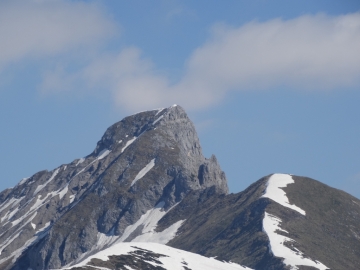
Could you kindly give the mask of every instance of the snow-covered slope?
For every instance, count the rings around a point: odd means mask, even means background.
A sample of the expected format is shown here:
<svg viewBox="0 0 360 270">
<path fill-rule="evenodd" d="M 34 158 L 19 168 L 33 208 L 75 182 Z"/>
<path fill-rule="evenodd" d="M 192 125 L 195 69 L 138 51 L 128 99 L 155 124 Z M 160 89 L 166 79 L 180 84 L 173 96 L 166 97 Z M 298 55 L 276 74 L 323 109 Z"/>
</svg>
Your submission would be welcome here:
<svg viewBox="0 0 360 270">
<path fill-rule="evenodd" d="M 290 266 L 290 270 L 297 270 L 299 265 L 314 267 L 320 270 L 330 269 L 320 262 L 310 259 L 294 246 L 289 247 L 285 246 L 285 242 L 292 246 L 294 240 L 281 234 L 289 234 L 289 232 L 281 228 L 281 224 L 282 220 L 280 218 L 265 212 L 263 222 L 263 230 L 268 235 L 270 243 L 269 242 L 270 251 L 274 256 L 284 258 L 284 264 Z M 261 197 L 266 197 L 287 208 L 294 210 L 302 215 L 307 214 L 304 210 L 295 205 L 290 203 L 285 191 L 281 188 L 285 187 L 289 184 L 295 183 L 290 174 L 273 174 L 268 180 L 265 194 Z M 276 232 L 283 232 L 280 234 Z"/>
<path fill-rule="evenodd" d="M 69 269 L 108 269 L 110 270 L 117 269 L 115 265 L 122 261 L 122 269 L 129 269 L 138 270 L 149 269 L 184 270 L 188 269 L 195 270 L 249 270 L 251 269 L 231 262 L 224 262 L 217 260 L 214 258 L 209 258 L 196 254 L 177 249 L 162 244 L 152 243 L 137 242 L 133 243 L 122 243 L 116 244 L 88 258 L 80 263 L 69 268 L 62 268 L 62 270 Z"/>
<path fill-rule="evenodd" d="M 269 198 L 274 201 L 283 206 L 294 210 L 298 212 L 303 215 L 306 215 L 306 212 L 302 209 L 295 205 L 289 203 L 289 200 L 285 192 L 282 188 L 286 187 L 287 185 L 295 183 L 294 182 L 294 181 L 291 176 L 292 175 L 284 174 L 275 174 L 271 175 L 267 182 L 267 186 L 264 195 L 261 197 Z"/>
<path fill-rule="evenodd" d="M 292 244 L 294 240 L 282 234 L 289 234 L 290 233 L 281 228 L 281 220 L 280 218 L 265 212 L 263 223 L 263 230 L 268 235 L 270 243 L 269 242 L 270 251 L 274 256 L 284 258 L 284 264 L 290 266 L 290 270 L 297 270 L 299 265 L 310 266 L 322 270 L 330 269 L 320 262 L 315 260 L 310 259 L 306 256 L 294 246 L 289 247 L 285 246 L 285 243 Z M 295 182 L 289 174 L 273 174 L 268 181 L 265 193 L 262 197 L 270 199 L 283 206 L 293 210 L 305 216 L 306 212 L 302 209 L 294 204 L 290 204 L 285 192 L 282 188 Z M 277 232 L 283 232 L 280 234 Z"/>
<path fill-rule="evenodd" d="M 320 270 L 330 269 L 324 265 L 320 261 L 312 260 L 307 257 L 299 250 L 295 246 L 288 247 L 284 245 L 286 242 L 290 245 L 295 241 L 288 237 L 276 232 L 282 232 L 288 235 L 288 231 L 281 229 L 281 219 L 266 212 L 263 221 L 263 228 L 264 232 L 268 235 L 270 243 L 269 242 L 270 251 L 274 256 L 284 258 L 284 264 L 290 267 L 291 270 L 295 270 L 299 269 L 298 266 L 310 266 Z"/>
<path fill-rule="evenodd" d="M 113 231 L 108 234 L 100 233 L 100 231 L 97 235 L 97 239 L 96 243 L 92 246 L 90 250 L 85 252 L 78 258 L 73 261 L 68 265 L 73 265 L 77 263 L 82 261 L 90 256 L 90 255 L 100 251 L 108 247 L 111 247 L 119 243 L 130 242 L 142 242 L 166 244 L 175 237 L 179 228 L 185 220 L 178 221 L 171 225 L 167 228 L 160 232 L 156 232 L 156 230 L 159 220 L 166 215 L 167 211 L 162 207 L 166 204 L 162 201 L 153 208 L 149 210 L 138 219 L 135 223 L 128 226 L 126 228 L 121 236 L 115 235 Z"/>
</svg>

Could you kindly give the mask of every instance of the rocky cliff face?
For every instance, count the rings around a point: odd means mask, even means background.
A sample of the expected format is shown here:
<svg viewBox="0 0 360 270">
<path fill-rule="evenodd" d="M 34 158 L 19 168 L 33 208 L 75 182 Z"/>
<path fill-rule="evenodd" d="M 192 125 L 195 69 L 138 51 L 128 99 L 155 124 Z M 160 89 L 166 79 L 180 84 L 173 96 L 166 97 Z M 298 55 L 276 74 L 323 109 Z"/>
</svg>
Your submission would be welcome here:
<svg viewBox="0 0 360 270">
<path fill-rule="evenodd" d="M 189 192 L 214 186 L 218 194 L 227 194 L 228 190 L 226 178 L 214 156 L 207 160 L 204 156 L 193 124 L 180 106 L 173 106 L 169 108 L 139 113 L 128 117 L 108 128 L 92 153 L 86 157 L 61 166 L 50 172 L 42 171 L 29 178 L 22 181 L 12 190 L 6 190 L 0 194 L 1 233 L 0 238 L 0 269 L 43 269 L 58 268 L 77 260 L 87 254 L 92 254 L 117 241 L 123 236 L 126 229 L 151 209 L 158 208 L 164 213 L 185 197 Z M 142 234 L 140 227 L 120 241 L 128 241 Z"/>
</svg>

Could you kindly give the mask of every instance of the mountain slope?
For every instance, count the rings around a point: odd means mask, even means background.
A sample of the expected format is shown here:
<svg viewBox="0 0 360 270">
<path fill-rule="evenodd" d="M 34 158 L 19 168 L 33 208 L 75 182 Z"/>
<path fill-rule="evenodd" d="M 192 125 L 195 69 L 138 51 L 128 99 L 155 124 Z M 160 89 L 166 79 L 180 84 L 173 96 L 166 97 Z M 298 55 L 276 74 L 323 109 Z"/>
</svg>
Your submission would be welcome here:
<svg viewBox="0 0 360 270">
<path fill-rule="evenodd" d="M 1 233 L 0 238 L 0 266 L 4 269 L 13 265 L 13 269 L 22 269 L 28 267 L 35 269 L 55 268 L 81 258 L 86 254 L 98 251 L 122 236 L 128 226 L 132 225 L 143 215 L 160 204 L 163 211 L 168 210 L 192 190 L 202 189 L 216 185 L 218 193 L 228 193 L 227 181 L 215 158 L 208 160 L 204 158 L 194 126 L 180 106 L 173 106 L 169 108 L 140 113 L 126 118 L 110 127 L 89 156 L 58 168 L 51 172 L 43 171 L 26 180 L 21 181 L 14 189 L 2 192 L 0 196 Z M 137 230 L 128 237 L 133 238 L 142 233 Z M 108 238 L 104 243 L 103 238 Z"/>
<path fill-rule="evenodd" d="M 360 201 L 345 192 L 329 187 L 313 179 L 287 175 L 275 174 L 263 178 L 256 182 L 244 191 L 237 194 L 210 196 L 204 192 L 196 191 L 189 194 L 177 207 L 172 209 L 159 223 L 160 230 L 168 224 L 188 216 L 186 222 L 179 228 L 178 235 L 168 243 L 168 245 L 200 254 L 210 257 L 215 256 L 226 261 L 230 261 L 256 269 L 311 269 L 301 265 L 310 265 L 319 269 L 360 269 L 360 243 L 359 239 L 360 227 Z M 271 178 L 279 192 L 272 196 L 265 196 Z M 293 181 L 280 188 L 283 178 Z M 290 203 L 284 202 L 286 197 Z"/>
<path fill-rule="evenodd" d="M 285 174 L 273 174 L 262 178 L 240 193 L 228 194 L 227 182 L 215 156 L 205 159 L 194 126 L 180 105 L 167 108 L 143 112 L 127 117 L 108 128 L 92 153 L 85 157 L 60 166 L 52 171 L 43 171 L 22 180 L 16 187 L 0 192 L 0 270 L 10 270 L 29 269 L 33 270 L 54 269 L 97 269 L 176 269 L 234 269 L 278 270 L 293 269 L 360 269 L 360 201 L 346 193 L 327 186 L 313 179 Z"/>
<path fill-rule="evenodd" d="M 232 263 L 222 262 L 213 258 L 209 258 L 167 246 L 155 243 L 119 243 L 98 253 L 88 258 L 81 263 L 68 269 L 74 270 L 87 269 L 122 269 L 126 270 L 131 269 L 138 270 L 149 269 L 166 270 L 164 269 L 179 270 L 199 269 L 218 270 L 224 269 L 231 270 L 245 270 L 249 268 Z"/>
</svg>

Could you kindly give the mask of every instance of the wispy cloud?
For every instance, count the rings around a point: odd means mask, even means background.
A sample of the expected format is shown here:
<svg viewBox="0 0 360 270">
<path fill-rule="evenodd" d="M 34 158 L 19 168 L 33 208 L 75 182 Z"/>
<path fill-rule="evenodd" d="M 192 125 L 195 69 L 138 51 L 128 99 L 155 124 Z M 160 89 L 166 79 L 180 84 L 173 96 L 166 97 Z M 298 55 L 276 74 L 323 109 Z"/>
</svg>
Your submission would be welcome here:
<svg viewBox="0 0 360 270">
<path fill-rule="evenodd" d="M 322 14 L 312 16 L 308 15 L 287 21 L 279 19 L 263 22 L 251 22 L 239 28 L 231 28 L 224 25 L 218 25 L 214 27 L 211 39 L 201 47 L 196 50 L 190 58 L 185 79 L 200 82 L 206 82 L 214 92 L 228 91 L 232 89 L 242 90 L 257 89 L 269 89 L 280 86 L 285 86 L 291 89 L 310 90 L 328 90 L 340 87 L 346 87 L 359 85 L 360 79 L 358 75 L 360 71 L 360 55 L 358 51 L 360 44 L 360 13 L 333 17 Z"/>
<path fill-rule="evenodd" d="M 117 27 L 96 4 L 76 1 L 44 0 L 13 0 L 9 1 L 1 1 L 0 6 L 0 70 L 10 64 L 24 59 L 28 57 L 45 57 L 59 54 L 80 48 L 88 48 L 115 34 Z"/>
<path fill-rule="evenodd" d="M 214 27 L 212 36 L 205 44 L 195 50 L 188 60 L 184 73 L 184 77 L 176 84 L 170 84 L 166 77 L 158 75 L 156 69 L 148 59 L 143 59 L 139 51 L 125 50 L 116 57 L 109 58 L 107 63 L 101 62 L 100 66 L 110 66 L 110 73 L 98 70 L 97 63 L 93 63 L 89 68 L 98 80 L 112 81 L 111 88 L 114 94 L 116 103 L 130 110 L 151 107 L 163 106 L 175 102 L 182 104 L 189 109 L 202 109 L 219 102 L 231 91 L 267 90 L 282 86 L 290 90 L 323 91 L 360 85 L 360 55 L 358 51 L 360 47 L 360 13 L 333 17 L 320 14 L 315 16 L 306 15 L 292 20 L 286 20 L 277 19 L 265 22 L 252 22 L 238 28 L 231 28 L 225 25 L 218 25 Z"/>
<path fill-rule="evenodd" d="M 46 71 L 40 88 L 44 92 L 65 89 L 94 89 L 111 92 L 115 105 L 130 111 L 179 103 L 191 110 L 200 110 L 221 102 L 230 91 L 238 91 L 271 90 L 280 87 L 298 91 L 324 91 L 360 86 L 360 13 L 337 16 L 328 16 L 324 14 L 302 16 L 291 20 L 275 19 L 263 22 L 254 21 L 239 27 L 231 27 L 225 24 L 215 24 L 208 40 L 192 52 L 183 68 L 183 77 L 174 83 L 165 75 L 136 47 L 123 48 L 117 52 L 105 53 L 101 50 L 96 51 L 88 62 L 75 70 L 66 66 L 72 65 L 71 61 L 59 63 L 55 69 Z M 18 1 L 6 2 L 0 6 L 0 18 L 8 23 L 0 23 L 0 36 L 6 37 L 6 42 L 0 42 L 0 67 L 11 61 L 15 61 L 30 55 L 58 54 L 76 47 L 87 47 L 112 35 L 116 27 L 98 6 L 86 2 L 50 1 Z"/>
</svg>

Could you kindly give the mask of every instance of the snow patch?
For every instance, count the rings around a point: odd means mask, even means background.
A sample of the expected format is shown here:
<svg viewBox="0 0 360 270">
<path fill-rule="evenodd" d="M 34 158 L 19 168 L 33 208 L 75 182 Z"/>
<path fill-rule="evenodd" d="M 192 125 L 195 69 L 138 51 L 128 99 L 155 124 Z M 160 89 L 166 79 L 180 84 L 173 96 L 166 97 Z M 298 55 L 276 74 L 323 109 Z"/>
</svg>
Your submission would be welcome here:
<svg viewBox="0 0 360 270">
<path fill-rule="evenodd" d="M 164 110 L 166 108 L 159 108 L 156 114 L 154 115 L 156 116 Z"/>
<path fill-rule="evenodd" d="M 7 200 L 0 205 L 1 206 L 0 211 L 0 213 L 7 208 L 11 206 L 13 207 L 18 204 L 20 203 L 20 202 L 23 198 L 23 197 L 18 199 L 13 197 L 13 198 Z"/>
<path fill-rule="evenodd" d="M 68 184 L 60 191 L 61 190 L 57 191 L 58 196 L 59 194 L 60 200 L 67 194 L 68 190 Z"/>
<path fill-rule="evenodd" d="M 25 250 L 30 246 L 36 243 L 45 236 L 47 232 L 44 230 L 47 229 L 47 226 L 40 230 L 31 238 L 23 245 L 8 256 L 0 260 L 0 264 L 1 264 L 11 258 L 13 263 L 20 257 L 24 250 Z M 20 235 L 22 231 L 21 229 L 28 223 L 25 223 L 18 231 L 13 234 L 13 238 L 12 237 L 11 241 L 7 242 L 6 245 L 0 245 L 0 253 L 15 239 L 20 236 Z M 31 219 L 31 220 L 35 217 L 37 213 L 35 213 Z"/>
<path fill-rule="evenodd" d="M 22 220 L 21 218 L 20 218 L 16 220 L 11 223 L 12 227 L 13 227 L 19 224 Z"/>
<path fill-rule="evenodd" d="M 28 176 L 27 178 L 23 178 L 19 183 L 18 185 L 22 185 L 23 184 L 30 178 Z"/>
<path fill-rule="evenodd" d="M 44 231 L 48 229 L 51 224 L 50 220 L 49 222 L 46 223 L 44 227 L 43 227 L 37 231 L 36 230 L 36 234 L 37 234 Z"/>
<path fill-rule="evenodd" d="M 35 231 L 36 228 L 36 224 L 35 224 L 31 222 L 31 225 Z"/>
<path fill-rule="evenodd" d="M 80 158 L 76 164 L 75 166 L 77 166 L 85 161 L 85 158 Z"/>
<path fill-rule="evenodd" d="M 261 197 L 265 197 L 270 199 L 278 203 L 283 206 L 294 210 L 298 212 L 303 215 L 306 215 L 306 212 L 302 209 L 296 206 L 297 205 L 290 204 L 287 196 L 286 195 L 285 191 L 280 188 L 286 187 L 289 183 L 290 184 L 294 183 L 294 181 L 291 176 L 292 175 L 284 174 L 273 174 L 269 179 L 267 183 L 267 189 L 266 187 L 265 194 Z"/>
<path fill-rule="evenodd" d="M 6 215 L 4 215 L 1 219 L 1 223 L 6 220 L 8 221 L 18 212 L 19 208 L 19 207 L 16 208 L 11 210 L 6 213 Z M 7 223 L 8 223 L 7 221 L 4 225 Z"/>
<path fill-rule="evenodd" d="M 174 238 L 178 230 L 185 220 L 179 221 L 173 224 L 162 232 L 155 232 L 156 227 L 159 221 L 167 212 L 163 208 L 165 204 L 164 202 L 159 202 L 154 208 L 149 210 L 139 218 L 137 222 L 125 228 L 124 232 L 121 237 L 114 235 L 112 231 L 108 234 L 98 233 L 97 236 L 97 242 L 90 251 L 81 255 L 74 263 L 80 262 L 90 254 L 93 254 L 98 251 L 102 250 L 107 247 L 112 246 L 117 243 L 129 241 L 129 237 L 139 226 L 143 228 L 141 232 L 138 236 L 131 240 L 131 242 L 144 241 L 149 241 L 164 244 L 168 243 L 172 239 Z M 175 204 L 172 208 L 167 211 L 169 211 L 178 204 Z M 65 266 L 68 267 L 69 265 Z"/>
<path fill-rule="evenodd" d="M 85 169 L 89 167 L 91 165 L 96 161 L 98 160 L 96 159 L 94 160 L 89 164 L 79 171 L 74 177 L 75 177 L 81 173 L 85 171 Z"/>
<path fill-rule="evenodd" d="M 17 238 L 19 237 L 21 233 L 23 228 L 29 223 L 25 222 L 24 224 L 13 233 L 4 241 L 1 243 L 0 244 L 0 256 L 2 252 L 7 246 L 8 246 Z M 37 214 L 38 213 L 34 213 L 28 220 L 33 220 Z M 10 257 L 12 256 L 11 254 L 11 256 L 4 258 L 0 260 L 0 264 L 5 261 Z M 30 214 L 27 215 L 21 218 L 23 220 L 29 216 Z"/>
<path fill-rule="evenodd" d="M 165 204 L 164 202 L 159 202 L 154 208 L 149 210 L 143 215 L 140 218 L 136 223 L 127 227 L 118 242 L 128 241 L 127 239 L 139 226 L 143 227 L 141 234 L 132 240 L 130 242 L 136 242 L 143 241 L 154 242 L 158 243 L 165 244 L 175 237 L 177 231 L 185 220 L 182 220 L 175 223 L 168 228 L 161 232 L 155 232 L 155 230 L 159 221 L 167 212 L 163 208 Z"/>
<path fill-rule="evenodd" d="M 74 177 L 85 171 L 85 170 L 95 162 L 104 158 L 111 152 L 111 150 L 105 149 L 101 151 L 97 157 L 98 158 L 96 158 L 86 166 L 77 173 Z"/>
<path fill-rule="evenodd" d="M 39 185 L 36 189 L 33 195 L 35 195 L 39 192 L 47 185 L 55 178 L 59 171 L 59 169 L 56 169 L 53 173 L 52 175 L 47 182 L 42 185 Z"/>
<path fill-rule="evenodd" d="M 37 209 L 44 203 L 47 198 L 48 198 L 49 194 L 47 194 L 42 200 L 41 197 L 43 196 L 39 195 L 38 195 L 37 199 L 34 205 L 30 208 L 29 212 L 31 212 L 33 210 Z"/>
<path fill-rule="evenodd" d="M 109 256 L 116 255 L 126 255 L 139 249 L 143 249 L 151 251 L 157 254 L 166 255 L 156 259 L 161 263 L 154 261 L 150 263 L 156 267 L 161 267 L 162 269 L 175 270 L 184 270 L 184 264 L 188 269 L 201 270 L 199 269 L 214 270 L 250 270 L 252 269 L 233 263 L 220 261 L 215 259 L 202 256 L 201 255 L 173 248 L 162 244 L 154 243 L 140 243 L 119 243 L 93 255 L 87 258 L 80 263 L 71 267 L 83 267 L 92 260 L 96 258 L 105 261 L 109 261 Z M 126 265 L 126 268 L 130 270 L 132 268 Z M 62 268 L 66 270 L 71 268 Z"/>
<path fill-rule="evenodd" d="M 156 226 L 157 222 L 167 213 L 163 210 L 163 208 L 165 204 L 164 202 L 159 202 L 154 208 L 149 210 L 144 214 L 143 214 L 137 222 L 132 225 L 129 225 L 125 230 L 123 234 L 119 240 L 119 242 L 123 242 L 124 241 L 141 225 L 148 227 L 148 228 Z"/>
<path fill-rule="evenodd" d="M 144 177 L 147 172 L 148 172 L 154 167 L 155 163 L 155 159 L 152 159 L 136 176 L 134 180 L 132 181 L 131 186 L 132 186 L 139 180 L 143 177 Z"/>
<path fill-rule="evenodd" d="M 154 125 L 164 117 L 162 114 L 161 116 L 156 119 L 152 124 L 153 125 Z"/>
<path fill-rule="evenodd" d="M 123 153 L 125 149 L 135 141 L 137 137 L 135 135 L 134 138 L 126 142 L 126 145 L 122 148 L 121 153 Z"/>
<path fill-rule="evenodd" d="M 172 225 L 161 232 L 156 232 L 155 229 L 157 224 L 156 223 L 154 227 L 149 224 L 147 224 L 142 231 L 142 234 L 138 236 L 130 242 L 152 242 L 156 243 L 165 244 L 175 237 L 178 230 L 182 225 L 185 221 L 186 220 L 180 220 Z"/>
<path fill-rule="evenodd" d="M 18 238 L 21 232 L 17 231 L 17 232 L 18 233 L 14 234 L 5 240 L 0 247 L 0 255 L 1 255 L 4 249 L 8 246 L 17 238 Z M 1 264 L 1 260 L 0 262 Z"/>
<path fill-rule="evenodd" d="M 317 261 L 314 261 L 304 257 L 302 252 L 298 250 L 294 247 L 295 251 L 292 250 L 284 245 L 285 242 L 296 242 L 290 238 L 276 233 L 276 231 L 281 231 L 287 233 L 289 233 L 280 227 L 281 219 L 273 215 L 269 214 L 266 211 L 263 221 L 263 230 L 268 236 L 270 241 L 269 246 L 271 251 L 274 256 L 284 258 L 284 264 L 289 265 L 291 270 L 297 270 L 299 265 L 310 266 L 314 267 L 321 270 L 325 270 L 329 268 Z"/>
<path fill-rule="evenodd" d="M 18 206 L 21 201 L 22 201 L 24 197 L 18 198 L 14 198 L 14 197 L 10 199 L 5 201 L 1 206 L 0 211 L 0 213 L 4 210 L 8 208 L 10 208 L 9 209 L 5 215 L 4 214 L 0 220 L 0 223 L 4 223 L 2 222 L 6 220 L 8 221 L 18 212 L 19 208 Z M 5 224 L 1 225 L 4 226 Z"/>
<path fill-rule="evenodd" d="M 75 195 L 71 195 L 69 196 L 70 202 L 71 205 L 75 199 Z"/>
<path fill-rule="evenodd" d="M 98 156 L 97 159 L 100 160 L 106 157 L 111 151 L 112 150 L 105 149 L 101 151 Z"/>
</svg>

